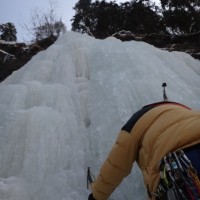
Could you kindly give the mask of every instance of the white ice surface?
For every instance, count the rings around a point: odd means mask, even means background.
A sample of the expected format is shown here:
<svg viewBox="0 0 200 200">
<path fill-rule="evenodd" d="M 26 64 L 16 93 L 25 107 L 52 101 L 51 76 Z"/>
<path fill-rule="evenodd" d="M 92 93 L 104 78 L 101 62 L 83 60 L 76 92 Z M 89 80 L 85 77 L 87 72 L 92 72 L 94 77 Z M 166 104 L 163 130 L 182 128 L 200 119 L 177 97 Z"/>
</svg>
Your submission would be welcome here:
<svg viewBox="0 0 200 200">
<path fill-rule="evenodd" d="M 22 68 L 14 73 L 0 84 L 0 200 L 85 200 L 90 192 L 86 188 L 86 173 L 88 165 L 96 176 L 100 167 L 107 155 L 121 128 L 131 116 L 135 112 L 146 104 L 162 100 L 162 82 L 168 82 L 167 93 L 170 100 L 180 102 L 200 111 L 200 90 L 199 86 L 200 80 L 200 62 L 185 53 L 164 51 L 142 42 L 122 42 L 114 38 L 110 38 L 103 40 L 97 40 L 91 37 L 72 32 L 67 32 L 45 51 L 39 53 L 28 63 Z M 113 200 L 125 200 L 132 199 L 143 200 L 147 199 L 146 192 L 139 169 L 136 164 L 130 176 L 126 178 L 109 198 Z"/>
</svg>

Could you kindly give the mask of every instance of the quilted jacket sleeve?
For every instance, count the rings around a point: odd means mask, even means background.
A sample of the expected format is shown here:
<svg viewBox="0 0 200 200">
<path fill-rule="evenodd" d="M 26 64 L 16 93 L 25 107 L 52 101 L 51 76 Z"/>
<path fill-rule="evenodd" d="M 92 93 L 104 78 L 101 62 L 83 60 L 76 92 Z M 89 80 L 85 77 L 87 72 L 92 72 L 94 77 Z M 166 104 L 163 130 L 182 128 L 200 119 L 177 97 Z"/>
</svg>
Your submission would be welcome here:
<svg viewBox="0 0 200 200">
<path fill-rule="evenodd" d="M 98 176 L 96 180 L 92 185 L 92 191 L 95 198 L 95 199 L 100 200 L 107 200 L 110 195 L 121 182 L 122 182 L 123 178 L 127 176 L 131 171 L 133 163 L 137 158 L 138 152 L 137 153 L 138 146 L 137 148 L 138 142 L 136 141 L 131 141 L 131 134 L 127 133 L 127 132 L 122 130 L 119 134 L 114 145 L 109 154 L 107 159 L 105 161 L 100 170 L 100 174 Z"/>
</svg>

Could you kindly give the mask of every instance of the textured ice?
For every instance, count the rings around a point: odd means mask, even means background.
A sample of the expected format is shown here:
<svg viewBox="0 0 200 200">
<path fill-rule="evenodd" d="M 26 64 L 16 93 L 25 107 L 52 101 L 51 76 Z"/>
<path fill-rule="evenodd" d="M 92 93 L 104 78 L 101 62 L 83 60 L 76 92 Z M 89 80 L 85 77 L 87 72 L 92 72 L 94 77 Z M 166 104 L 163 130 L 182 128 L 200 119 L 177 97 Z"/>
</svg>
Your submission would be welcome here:
<svg viewBox="0 0 200 200">
<path fill-rule="evenodd" d="M 72 32 L 67 32 L 45 51 L 39 53 L 28 63 L 22 68 L 14 73 L 0 84 L 0 200 L 63 200 L 86 199 L 90 192 L 86 188 L 86 170 L 89 165 L 93 173 L 97 176 L 99 168 L 106 157 L 121 128 L 134 112 L 146 104 L 162 100 L 162 82 L 168 82 L 167 93 L 170 100 L 180 102 L 200 111 L 200 104 L 199 100 L 200 94 L 199 84 L 200 80 L 200 62 L 185 53 L 164 51 L 142 42 L 122 42 L 112 37 L 104 40 L 98 40 L 88 36 Z M 131 173 L 109 198 L 113 200 L 123 200 L 132 199 L 143 200 L 147 199 L 146 192 L 139 169 L 136 164 Z"/>
</svg>

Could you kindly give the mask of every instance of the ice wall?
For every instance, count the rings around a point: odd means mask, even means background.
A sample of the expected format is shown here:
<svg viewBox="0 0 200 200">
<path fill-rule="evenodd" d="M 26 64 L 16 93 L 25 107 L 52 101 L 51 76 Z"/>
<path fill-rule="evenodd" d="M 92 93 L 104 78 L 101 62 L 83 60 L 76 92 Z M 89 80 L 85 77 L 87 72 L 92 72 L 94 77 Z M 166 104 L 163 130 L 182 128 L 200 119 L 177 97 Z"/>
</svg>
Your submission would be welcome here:
<svg viewBox="0 0 200 200">
<path fill-rule="evenodd" d="M 31 61 L 0 84 L 0 200 L 63 200 L 86 199 L 90 192 L 86 190 L 86 170 L 89 165 L 96 176 L 100 166 L 107 155 L 120 129 L 133 113 L 146 104 L 162 100 L 162 82 L 168 82 L 167 93 L 170 100 L 179 102 L 200 110 L 199 98 L 200 94 L 199 86 L 200 62 L 184 53 L 162 51 L 152 46 L 142 42 L 122 42 L 114 38 L 110 38 L 103 40 L 97 40 L 88 36 L 72 32 L 68 32 L 62 36 L 49 48 L 33 57 Z M 147 199 L 140 172 L 136 166 L 131 174 L 112 195 L 110 199 L 118 199 L 125 200 L 134 198 L 138 200 Z"/>
</svg>

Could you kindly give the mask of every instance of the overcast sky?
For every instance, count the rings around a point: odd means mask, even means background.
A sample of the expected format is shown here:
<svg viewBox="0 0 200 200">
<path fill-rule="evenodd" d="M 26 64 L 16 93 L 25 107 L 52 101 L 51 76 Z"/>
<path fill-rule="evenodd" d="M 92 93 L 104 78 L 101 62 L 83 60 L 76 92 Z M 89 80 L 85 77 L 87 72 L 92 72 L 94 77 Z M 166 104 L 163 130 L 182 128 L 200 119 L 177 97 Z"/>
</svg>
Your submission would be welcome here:
<svg viewBox="0 0 200 200">
<path fill-rule="evenodd" d="M 30 11 L 36 8 L 41 8 L 45 9 L 45 8 L 49 7 L 49 1 L 47 0 L 0 0 L 0 24 L 4 23 L 11 22 L 16 26 L 17 32 L 17 38 L 19 42 L 28 40 L 28 35 L 24 33 L 26 32 L 21 28 L 21 25 L 30 21 Z M 75 14 L 73 8 L 78 0 L 52 0 L 58 3 L 57 4 L 56 13 L 58 18 L 62 17 L 62 20 L 67 27 L 67 31 L 71 29 L 71 24 L 70 20 L 74 15 Z M 129 0 L 127 0 L 116 0 L 116 2 L 125 2 Z"/>
</svg>

